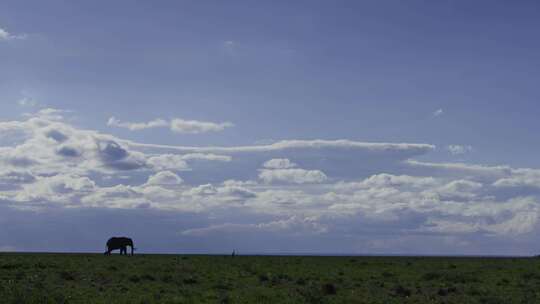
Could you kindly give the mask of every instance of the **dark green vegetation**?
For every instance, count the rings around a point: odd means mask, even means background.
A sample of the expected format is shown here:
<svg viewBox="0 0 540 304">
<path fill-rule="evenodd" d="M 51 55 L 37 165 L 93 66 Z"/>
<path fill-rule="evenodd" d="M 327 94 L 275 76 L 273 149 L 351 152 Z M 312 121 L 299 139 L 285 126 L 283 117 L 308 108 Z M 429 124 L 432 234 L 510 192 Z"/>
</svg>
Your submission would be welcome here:
<svg viewBox="0 0 540 304">
<path fill-rule="evenodd" d="M 140 255 L 134 257 L 79 254 L 0 254 L 0 303 L 7 303 L 487 303 L 540 303 L 540 259 L 532 258 L 511 259 L 477 258 L 421 258 L 399 257 L 308 257 L 206 256 Z"/>
</svg>

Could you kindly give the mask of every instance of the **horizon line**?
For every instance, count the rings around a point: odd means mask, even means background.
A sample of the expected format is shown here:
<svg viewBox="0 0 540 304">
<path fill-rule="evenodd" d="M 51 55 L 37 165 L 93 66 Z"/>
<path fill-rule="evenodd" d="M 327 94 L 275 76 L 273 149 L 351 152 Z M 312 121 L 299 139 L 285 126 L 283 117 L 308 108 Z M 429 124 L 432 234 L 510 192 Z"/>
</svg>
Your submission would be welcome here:
<svg viewBox="0 0 540 304">
<path fill-rule="evenodd" d="M 410 258 L 419 257 L 462 258 L 533 258 L 539 255 L 516 255 L 494 254 L 412 254 L 366 254 L 344 253 L 315 253 L 293 252 L 274 253 L 266 252 L 251 252 L 241 253 L 237 251 L 236 253 L 236 257 L 243 256 L 266 256 L 270 257 L 274 256 L 293 257 L 412 257 Z M 54 254 L 77 255 L 81 255 L 85 254 L 92 255 L 102 255 L 103 253 L 95 251 L 94 252 L 84 251 L 74 251 L 70 252 L 66 251 L 0 251 L 0 254 Z M 230 256 L 232 252 L 183 252 L 175 253 L 165 252 L 161 253 L 157 252 L 142 252 L 134 255 L 167 255 L 190 256 Z"/>
</svg>

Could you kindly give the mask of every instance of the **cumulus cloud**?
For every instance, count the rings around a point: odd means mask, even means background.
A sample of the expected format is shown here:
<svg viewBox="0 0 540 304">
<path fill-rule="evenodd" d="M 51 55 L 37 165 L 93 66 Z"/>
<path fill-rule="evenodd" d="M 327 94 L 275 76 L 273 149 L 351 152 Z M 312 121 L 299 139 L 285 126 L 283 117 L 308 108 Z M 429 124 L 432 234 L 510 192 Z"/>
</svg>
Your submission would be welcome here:
<svg viewBox="0 0 540 304">
<path fill-rule="evenodd" d="M 189 162 L 226 162 L 231 160 L 230 156 L 207 153 L 165 154 L 148 154 L 134 150 L 122 140 L 113 136 L 90 130 L 82 130 L 74 127 L 64 120 L 64 116 L 71 112 L 50 108 L 46 108 L 30 114 L 25 114 L 26 120 L 0 122 L 1 140 L 5 145 L 0 147 L 0 162 L 10 168 L 26 168 L 38 174 L 74 173 L 86 175 L 92 172 L 111 173 L 118 171 L 151 170 L 161 171 L 170 169 L 177 170 L 189 170 Z"/>
<path fill-rule="evenodd" d="M 327 180 L 327 176 L 323 172 L 319 170 L 290 169 L 274 169 L 270 170 L 264 169 L 260 171 L 259 176 L 260 179 L 267 183 L 277 183 L 281 182 L 286 183 L 294 183 L 298 184 L 313 183 L 321 183 Z"/>
<path fill-rule="evenodd" d="M 183 181 L 178 175 L 170 171 L 162 171 L 153 175 L 148 178 L 147 185 L 180 185 Z"/>
<path fill-rule="evenodd" d="M 59 175 L 39 177 L 32 183 L 27 183 L 23 185 L 22 189 L 13 194 L 12 200 L 21 203 L 27 203 L 42 202 L 40 207 L 46 207 L 47 205 L 42 203 L 46 202 L 54 205 L 59 204 L 69 206 L 77 206 L 81 197 L 91 194 L 97 189 L 94 181 L 87 177 L 68 174 L 57 174 Z"/>
<path fill-rule="evenodd" d="M 158 211 L 166 211 L 172 214 L 195 214 L 208 221 L 184 227 L 182 237 L 211 237 L 221 232 L 238 233 L 250 232 L 292 236 L 300 232 L 312 238 L 324 234 L 331 238 L 356 237 L 360 234 L 366 238 L 364 243 L 377 243 L 383 235 L 413 235 L 420 239 L 433 235 L 450 235 L 459 239 L 470 235 L 491 237 L 522 236 L 537 232 L 540 195 L 538 191 L 520 191 L 521 187 L 540 189 L 540 174 L 538 169 L 458 163 L 430 163 L 412 159 L 435 149 L 431 144 L 374 143 L 345 140 L 291 140 L 256 146 L 202 147 L 166 146 L 137 143 L 92 130 L 79 129 L 63 118 L 70 113 L 51 108 L 24 116 L 22 121 L 0 121 L 0 163 L 0 208 L 32 209 L 82 209 L 87 208 Z M 343 176 L 336 168 L 348 173 Z M 215 180 L 203 180 L 210 175 Z"/>
<path fill-rule="evenodd" d="M 148 158 L 148 164 L 152 167 L 157 170 L 174 170 L 178 171 L 185 170 L 189 170 L 189 166 L 185 160 L 181 155 L 167 154 L 162 154 L 164 155 L 159 155 Z"/>
<path fill-rule="evenodd" d="M 483 184 L 467 180 L 454 180 L 440 187 L 430 190 L 432 193 L 437 195 L 444 200 L 452 200 L 457 201 L 465 199 L 469 200 L 477 197 L 479 191 L 483 189 Z"/>
<path fill-rule="evenodd" d="M 97 141 L 97 151 L 100 158 L 103 164 L 107 167 L 112 169 L 121 170 L 133 170 L 142 168 L 146 165 L 146 161 L 142 155 L 135 153 L 131 153 L 115 141 L 111 140 L 104 140 L 102 141 Z"/>
<path fill-rule="evenodd" d="M 293 163 L 288 159 L 273 159 L 266 161 L 263 165 L 264 169 L 260 169 L 259 178 L 266 183 L 275 183 L 277 182 L 302 184 L 311 183 L 321 183 L 327 180 L 327 176 L 320 170 L 306 170 L 299 168 L 295 168 L 297 165 Z"/>
<path fill-rule="evenodd" d="M 536 169 L 525 169 L 516 169 L 512 170 L 512 174 L 497 180 L 492 184 L 496 187 L 505 188 L 519 187 L 523 187 L 540 188 L 540 170 Z"/>
<path fill-rule="evenodd" d="M 162 119 L 157 119 L 147 122 L 122 122 L 114 117 L 111 117 L 106 125 L 122 128 L 125 128 L 134 131 L 155 128 L 167 127 L 172 131 L 178 133 L 187 133 L 196 134 L 201 133 L 222 131 L 226 128 L 232 127 L 234 125 L 229 122 L 220 123 L 208 122 L 193 120 L 187 120 L 176 118 L 169 121 Z"/>
<path fill-rule="evenodd" d="M 359 188 L 371 188 L 375 187 L 379 188 L 401 186 L 405 185 L 420 188 L 431 186 L 437 184 L 436 180 L 431 177 L 419 177 L 404 175 L 396 175 L 381 173 L 382 174 L 377 174 L 370 177 L 357 184 Z"/>
</svg>

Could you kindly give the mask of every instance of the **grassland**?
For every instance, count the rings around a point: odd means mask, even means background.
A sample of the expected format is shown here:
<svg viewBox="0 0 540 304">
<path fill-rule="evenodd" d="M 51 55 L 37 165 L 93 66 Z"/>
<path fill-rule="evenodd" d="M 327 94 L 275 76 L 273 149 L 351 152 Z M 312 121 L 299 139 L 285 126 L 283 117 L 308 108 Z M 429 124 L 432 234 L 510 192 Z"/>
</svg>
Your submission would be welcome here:
<svg viewBox="0 0 540 304">
<path fill-rule="evenodd" d="M 214 256 L 140 255 L 132 257 L 84 254 L 0 254 L 0 303 L 540 303 L 540 258 L 427 258 L 397 257 L 310 257 Z"/>
</svg>

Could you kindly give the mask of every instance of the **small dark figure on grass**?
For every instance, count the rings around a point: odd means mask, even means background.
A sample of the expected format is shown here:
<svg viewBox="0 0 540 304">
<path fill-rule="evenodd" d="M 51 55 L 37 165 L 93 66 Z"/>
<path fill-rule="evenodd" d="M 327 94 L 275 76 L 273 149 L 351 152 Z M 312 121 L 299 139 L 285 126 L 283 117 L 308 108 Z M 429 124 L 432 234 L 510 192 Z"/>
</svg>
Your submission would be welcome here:
<svg viewBox="0 0 540 304">
<path fill-rule="evenodd" d="M 132 239 L 125 237 L 111 237 L 107 242 L 106 247 L 107 245 L 107 251 L 103 254 L 108 255 L 110 255 L 113 250 L 120 250 L 120 255 L 127 255 L 127 247 L 131 247 L 131 254 L 133 257 L 135 248 L 134 249 L 133 241 Z"/>
</svg>

